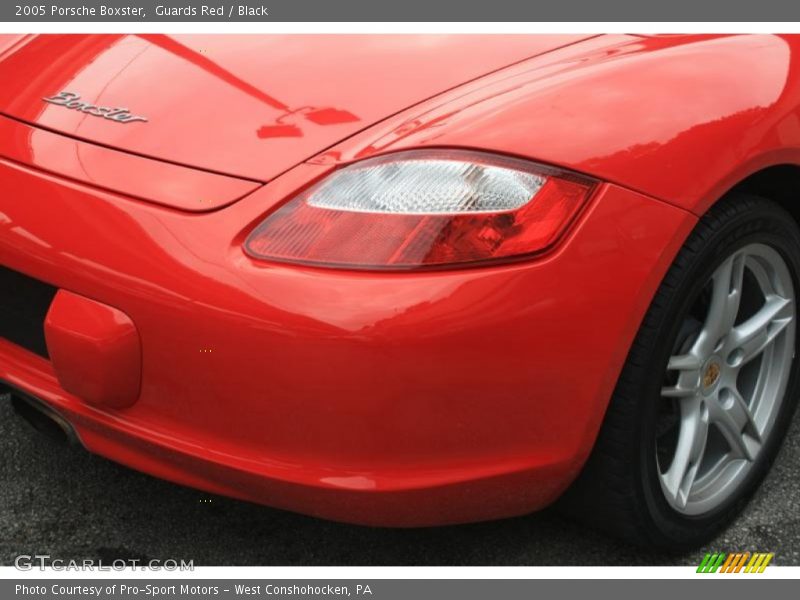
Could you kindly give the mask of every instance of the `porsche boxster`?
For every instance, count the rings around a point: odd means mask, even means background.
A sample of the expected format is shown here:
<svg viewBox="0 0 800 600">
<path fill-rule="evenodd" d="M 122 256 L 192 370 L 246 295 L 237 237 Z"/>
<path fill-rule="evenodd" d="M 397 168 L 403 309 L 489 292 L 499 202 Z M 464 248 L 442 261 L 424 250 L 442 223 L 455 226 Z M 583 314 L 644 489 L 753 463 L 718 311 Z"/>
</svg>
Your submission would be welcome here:
<svg viewBox="0 0 800 600">
<path fill-rule="evenodd" d="M 800 77 L 800 37 L 775 35 L 325 36 L 5 35 L 0 43 L 0 390 L 34 426 L 132 468 L 203 490 L 335 520 L 382 526 L 427 526 L 516 516 L 552 505 L 627 539 L 671 549 L 707 541 L 733 520 L 756 489 L 779 451 L 798 399 L 796 294 L 800 286 Z"/>
</svg>

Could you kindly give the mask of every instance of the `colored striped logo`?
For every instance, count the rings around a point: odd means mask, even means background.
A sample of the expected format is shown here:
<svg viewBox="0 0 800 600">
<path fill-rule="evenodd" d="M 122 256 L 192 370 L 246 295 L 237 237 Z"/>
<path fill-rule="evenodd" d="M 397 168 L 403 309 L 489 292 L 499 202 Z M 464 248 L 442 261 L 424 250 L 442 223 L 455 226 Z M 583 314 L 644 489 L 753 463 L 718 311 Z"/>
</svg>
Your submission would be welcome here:
<svg viewBox="0 0 800 600">
<path fill-rule="evenodd" d="M 766 568 L 774 557 L 774 553 L 756 553 L 745 552 L 741 553 L 720 553 L 706 554 L 697 569 L 697 573 L 763 573 Z"/>
</svg>

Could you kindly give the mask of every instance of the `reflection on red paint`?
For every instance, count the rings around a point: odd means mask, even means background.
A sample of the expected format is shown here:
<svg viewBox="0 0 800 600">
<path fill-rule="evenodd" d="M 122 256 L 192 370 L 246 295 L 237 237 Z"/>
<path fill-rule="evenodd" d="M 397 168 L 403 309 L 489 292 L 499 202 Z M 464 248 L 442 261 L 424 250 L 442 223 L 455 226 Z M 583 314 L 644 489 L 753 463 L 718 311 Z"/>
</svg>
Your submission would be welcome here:
<svg viewBox="0 0 800 600">
<path fill-rule="evenodd" d="M 257 137 L 262 138 L 291 137 L 300 137 L 303 135 L 301 129 L 297 126 L 293 124 L 282 124 L 277 125 L 270 125 L 261 127 L 257 131 Z"/>
</svg>

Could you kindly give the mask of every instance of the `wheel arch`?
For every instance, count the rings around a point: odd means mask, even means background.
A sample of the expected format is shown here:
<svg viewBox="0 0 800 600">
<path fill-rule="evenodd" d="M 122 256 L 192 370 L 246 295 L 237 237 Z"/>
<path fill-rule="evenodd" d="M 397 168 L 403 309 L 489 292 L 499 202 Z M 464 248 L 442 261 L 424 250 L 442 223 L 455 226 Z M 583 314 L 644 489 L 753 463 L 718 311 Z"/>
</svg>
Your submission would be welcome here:
<svg viewBox="0 0 800 600">
<path fill-rule="evenodd" d="M 722 198 L 737 193 L 747 193 L 770 199 L 781 205 L 794 219 L 800 226 L 800 165 L 794 164 L 779 164 L 764 168 L 751 174 L 734 185 Z"/>
</svg>

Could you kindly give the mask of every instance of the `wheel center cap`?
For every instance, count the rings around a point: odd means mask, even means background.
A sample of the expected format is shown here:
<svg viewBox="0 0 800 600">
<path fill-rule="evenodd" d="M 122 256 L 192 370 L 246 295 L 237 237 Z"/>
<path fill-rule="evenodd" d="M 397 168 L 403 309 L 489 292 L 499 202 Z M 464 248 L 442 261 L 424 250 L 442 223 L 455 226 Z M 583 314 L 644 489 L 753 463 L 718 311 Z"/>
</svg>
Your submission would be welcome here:
<svg viewBox="0 0 800 600">
<path fill-rule="evenodd" d="M 721 371 L 720 363 L 715 360 L 710 360 L 707 364 L 703 372 L 702 379 L 702 384 L 705 389 L 709 389 L 715 385 L 719 379 Z"/>
</svg>

